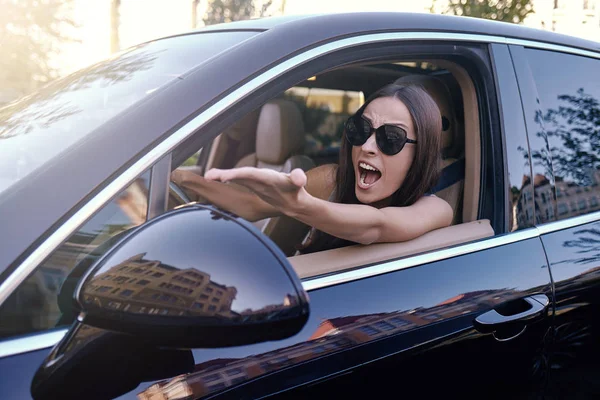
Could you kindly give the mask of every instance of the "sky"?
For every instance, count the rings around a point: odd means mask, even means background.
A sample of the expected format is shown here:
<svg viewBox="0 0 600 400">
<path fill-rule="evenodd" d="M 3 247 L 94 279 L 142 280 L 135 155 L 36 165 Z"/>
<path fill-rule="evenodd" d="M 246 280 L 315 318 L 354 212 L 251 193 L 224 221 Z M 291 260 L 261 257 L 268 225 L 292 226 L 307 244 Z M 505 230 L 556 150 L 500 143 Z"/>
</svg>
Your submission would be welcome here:
<svg viewBox="0 0 600 400">
<path fill-rule="evenodd" d="M 192 27 L 191 14 L 192 0 L 121 0 L 120 12 L 121 16 L 120 37 L 121 48 L 127 48 L 133 45 L 161 37 L 190 31 Z M 64 51 L 53 61 L 63 75 L 104 59 L 110 56 L 110 0 L 74 0 L 74 18 L 80 27 L 76 34 L 78 42 L 65 46 Z M 280 12 L 281 4 L 285 2 L 285 15 L 370 11 L 381 11 L 428 12 L 432 4 L 441 9 L 446 0 L 274 0 L 270 11 L 276 15 Z M 569 9 L 563 8 L 554 11 L 554 0 L 533 0 L 536 14 L 529 16 L 525 23 L 530 26 L 548 29 L 554 24 L 557 31 L 596 40 L 600 33 L 598 17 L 587 13 L 583 8 L 583 0 L 568 0 Z M 209 0 L 201 0 L 197 11 L 200 26 Z"/>
<path fill-rule="evenodd" d="M 121 48 L 126 48 L 136 44 L 157 38 L 189 31 L 191 27 L 191 0 L 121 0 L 120 12 L 121 16 L 120 37 Z M 63 52 L 56 58 L 55 63 L 64 75 L 111 56 L 110 55 L 110 13 L 109 0 L 74 0 L 74 18 L 80 26 L 76 33 L 78 42 L 66 45 Z M 285 15 L 337 12 L 376 11 L 398 11 L 421 12 L 430 4 L 432 0 L 371 0 L 367 1 L 347 0 L 286 0 Z M 200 23 L 206 7 L 207 0 L 201 0 L 198 12 Z M 143 16 L 140 12 L 142 1 L 144 6 Z M 283 0 L 274 0 L 275 5 Z"/>
</svg>

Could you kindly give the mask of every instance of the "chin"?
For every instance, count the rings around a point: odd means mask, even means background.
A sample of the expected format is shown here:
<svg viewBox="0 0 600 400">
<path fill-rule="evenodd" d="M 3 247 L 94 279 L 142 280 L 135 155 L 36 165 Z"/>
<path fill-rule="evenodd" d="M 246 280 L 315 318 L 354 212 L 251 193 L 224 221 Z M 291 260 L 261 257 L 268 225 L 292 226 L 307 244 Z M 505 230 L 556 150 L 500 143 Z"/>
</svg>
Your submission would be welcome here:
<svg viewBox="0 0 600 400">
<path fill-rule="evenodd" d="M 365 193 L 360 189 L 356 187 L 355 188 L 355 195 L 360 203 L 368 205 L 375 203 L 380 200 L 379 198 L 369 193 L 369 194 Z"/>
</svg>

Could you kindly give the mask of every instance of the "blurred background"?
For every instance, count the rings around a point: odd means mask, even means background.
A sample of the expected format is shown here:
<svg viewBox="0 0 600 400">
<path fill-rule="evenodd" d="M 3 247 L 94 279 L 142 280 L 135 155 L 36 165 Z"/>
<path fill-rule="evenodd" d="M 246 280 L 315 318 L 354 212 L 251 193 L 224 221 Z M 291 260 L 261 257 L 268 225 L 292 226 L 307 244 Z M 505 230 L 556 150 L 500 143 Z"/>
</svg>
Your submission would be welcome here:
<svg viewBox="0 0 600 400">
<path fill-rule="evenodd" d="M 156 38 L 202 28 L 207 25 L 261 17 L 333 12 L 394 11 L 462 15 L 504 21 L 600 41 L 600 0 L 0 0 L 0 102 L 0 106 L 25 95 L 52 80 L 104 59 L 125 48 Z"/>
</svg>

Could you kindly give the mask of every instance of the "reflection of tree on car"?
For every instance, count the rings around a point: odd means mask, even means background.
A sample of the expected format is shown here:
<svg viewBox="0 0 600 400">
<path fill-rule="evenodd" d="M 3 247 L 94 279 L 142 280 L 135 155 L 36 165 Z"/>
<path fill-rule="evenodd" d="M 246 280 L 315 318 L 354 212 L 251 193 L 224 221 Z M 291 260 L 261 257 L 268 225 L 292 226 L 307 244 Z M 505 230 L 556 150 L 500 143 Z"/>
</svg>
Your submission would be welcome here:
<svg viewBox="0 0 600 400">
<path fill-rule="evenodd" d="M 541 129 L 535 134 L 546 145 L 539 149 L 532 150 L 531 157 L 534 165 L 541 167 L 545 174 L 542 180 L 536 174 L 534 189 L 535 197 L 536 221 L 541 222 L 553 220 L 555 215 L 563 219 L 567 214 L 578 215 L 582 212 L 600 208 L 598 200 L 598 189 L 600 182 L 600 158 L 599 154 L 600 144 L 600 104 L 597 99 L 580 88 L 575 95 L 562 94 L 556 97 L 561 103 L 558 107 L 548 109 L 545 113 L 538 109 L 534 120 Z M 556 188 L 557 211 L 549 208 L 553 203 L 554 196 L 552 186 Z M 528 150 L 520 148 L 525 160 L 529 159 Z M 521 189 L 531 184 L 528 178 Z M 526 206 L 522 204 L 521 209 L 526 210 Z M 527 216 L 521 216 L 527 221 Z"/>
</svg>

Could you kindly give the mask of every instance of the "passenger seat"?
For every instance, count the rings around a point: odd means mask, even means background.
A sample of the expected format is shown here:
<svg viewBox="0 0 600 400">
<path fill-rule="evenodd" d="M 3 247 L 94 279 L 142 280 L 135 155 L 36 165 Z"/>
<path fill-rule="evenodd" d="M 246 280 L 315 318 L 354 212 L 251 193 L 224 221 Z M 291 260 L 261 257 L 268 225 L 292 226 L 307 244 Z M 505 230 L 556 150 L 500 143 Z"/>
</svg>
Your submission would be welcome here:
<svg viewBox="0 0 600 400">
<path fill-rule="evenodd" d="M 256 130 L 256 152 L 249 154 L 241 159 L 234 167 L 242 167 L 247 166 L 272 169 L 281 172 L 288 173 L 297 167 L 307 171 L 315 166 L 314 162 L 308 157 L 302 154 L 304 150 L 305 140 L 304 124 L 300 110 L 293 101 L 282 99 L 278 99 L 267 102 L 261 109 Z M 280 216 L 255 222 L 256 226 L 276 243 L 287 256 L 294 255 L 297 246 L 303 239 L 309 230 L 308 226 L 296 220 L 286 216 Z"/>
<path fill-rule="evenodd" d="M 449 89 L 442 80 L 434 76 L 420 75 L 409 75 L 396 80 L 395 83 L 413 83 L 421 85 L 427 91 L 437 104 L 442 116 L 442 149 L 443 169 L 440 183 L 442 188 L 438 190 L 439 186 L 433 191 L 437 196 L 444 199 L 450 204 L 454 211 L 453 224 L 458 224 L 462 222 L 462 209 L 464 185 L 464 150 L 455 145 L 462 143 L 459 135 L 464 135 L 462 125 L 456 115 Z"/>
</svg>

